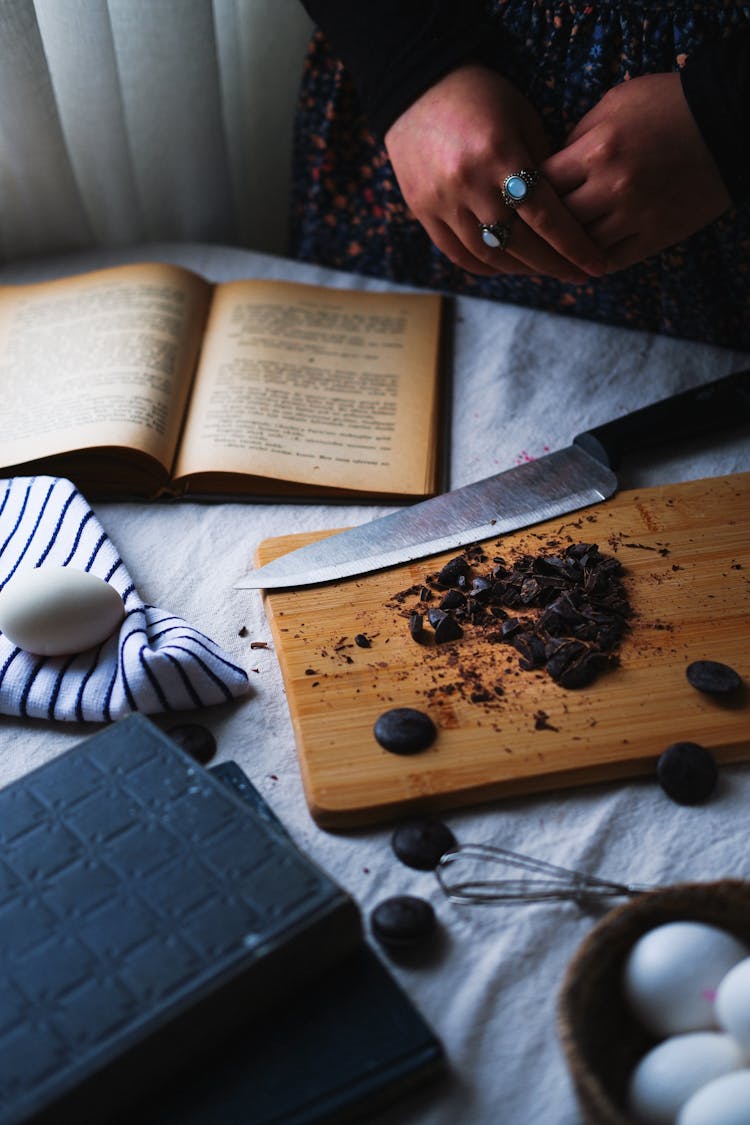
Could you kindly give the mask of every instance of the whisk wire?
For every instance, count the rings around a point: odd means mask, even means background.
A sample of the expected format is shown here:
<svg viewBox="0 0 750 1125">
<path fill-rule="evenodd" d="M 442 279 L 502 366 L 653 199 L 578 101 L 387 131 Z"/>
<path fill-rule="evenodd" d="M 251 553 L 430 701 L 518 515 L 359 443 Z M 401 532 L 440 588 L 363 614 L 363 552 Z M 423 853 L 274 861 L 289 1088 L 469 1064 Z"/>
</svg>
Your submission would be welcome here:
<svg viewBox="0 0 750 1125">
<path fill-rule="evenodd" d="M 482 904 L 524 902 L 567 901 L 624 896 L 629 897 L 654 888 L 609 880 L 554 864 L 495 845 L 462 843 L 444 853 L 435 871 L 438 883 L 449 901 L 460 904 Z M 454 878 L 447 873 L 462 861 L 486 864 L 497 864 L 521 869 L 531 874 L 529 878 Z"/>
</svg>

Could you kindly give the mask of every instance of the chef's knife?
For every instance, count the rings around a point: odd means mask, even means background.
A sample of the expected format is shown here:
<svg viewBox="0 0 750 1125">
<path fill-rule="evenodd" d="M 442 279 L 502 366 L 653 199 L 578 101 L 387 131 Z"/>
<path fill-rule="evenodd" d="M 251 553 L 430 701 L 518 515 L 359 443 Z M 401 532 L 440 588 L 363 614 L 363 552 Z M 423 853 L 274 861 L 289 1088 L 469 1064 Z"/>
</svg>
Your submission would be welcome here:
<svg viewBox="0 0 750 1125">
<path fill-rule="evenodd" d="M 575 436 L 571 446 L 447 493 L 407 507 L 287 553 L 241 578 L 235 588 L 278 588 L 309 585 L 358 575 L 439 553 L 566 514 L 607 499 L 615 493 L 618 482 L 613 470 L 623 453 L 691 437 L 750 420 L 750 371 L 742 371 L 662 400 Z"/>
</svg>

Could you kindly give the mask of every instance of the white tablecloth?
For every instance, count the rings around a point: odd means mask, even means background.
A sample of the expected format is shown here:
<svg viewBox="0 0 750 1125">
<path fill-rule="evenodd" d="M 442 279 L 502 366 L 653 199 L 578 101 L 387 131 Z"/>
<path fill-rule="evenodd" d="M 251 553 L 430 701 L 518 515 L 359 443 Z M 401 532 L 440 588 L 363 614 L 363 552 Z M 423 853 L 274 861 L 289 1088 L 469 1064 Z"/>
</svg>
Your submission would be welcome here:
<svg viewBox="0 0 750 1125">
<path fill-rule="evenodd" d="M 383 1117 L 396 1125 L 576 1125 L 579 1117 L 555 1032 L 555 1002 L 566 964 L 593 922 L 571 904 L 459 908 L 444 899 L 432 874 L 416 872 L 397 861 L 390 850 L 391 825 L 342 835 L 317 828 L 305 805 L 281 674 L 273 648 L 250 650 L 251 640 L 272 641 L 259 593 L 233 589 L 259 541 L 275 534 L 360 523 L 387 510 L 370 506 L 107 503 L 96 505 L 97 514 L 119 549 L 144 599 L 178 614 L 209 634 L 249 671 L 253 693 L 236 705 L 188 715 L 210 726 L 218 737 L 219 759 L 239 762 L 299 844 L 358 899 L 366 922 L 373 907 L 387 895 L 408 893 L 428 897 L 436 910 L 444 937 L 433 957 L 418 967 L 392 963 L 393 972 L 443 1041 L 451 1070 L 444 1081 L 399 1103 Z M 455 487 L 569 443 L 579 430 L 666 395 L 750 365 L 750 357 L 715 348 L 462 297 L 456 301 L 455 356 L 450 476 Z M 656 884 L 729 875 L 750 877 L 746 830 L 750 769 L 740 765 L 722 768 L 718 792 L 706 806 L 690 809 L 671 804 L 651 779 L 595 786 L 450 812 L 445 819 L 461 842 L 493 842 L 552 861 L 624 880 Z M 179 261 L 216 280 L 260 275 L 376 289 L 385 284 L 250 252 L 206 246 L 152 246 L 17 266 L 0 270 L 0 282 L 24 281 L 121 261 L 155 259 Z M 660 454 L 629 459 L 619 475 L 623 488 L 750 470 L 748 429 Z M 1 718 L 0 723 L 0 784 L 5 784 L 94 732 L 92 727 Z"/>
</svg>

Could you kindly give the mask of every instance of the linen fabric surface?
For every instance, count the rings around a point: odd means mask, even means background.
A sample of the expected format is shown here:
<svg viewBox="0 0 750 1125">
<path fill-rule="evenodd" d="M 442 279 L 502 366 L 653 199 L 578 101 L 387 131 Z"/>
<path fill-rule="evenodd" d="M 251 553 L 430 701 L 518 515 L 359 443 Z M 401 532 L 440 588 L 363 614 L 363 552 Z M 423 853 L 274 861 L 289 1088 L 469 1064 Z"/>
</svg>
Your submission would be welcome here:
<svg viewBox="0 0 750 1125">
<path fill-rule="evenodd" d="M 0 713 L 53 720 L 109 722 L 135 711 L 147 713 L 178 711 L 222 703 L 245 693 L 249 686 L 247 673 L 227 658 L 218 645 L 177 616 L 143 602 L 120 555 L 80 492 L 67 479 L 40 476 L 0 481 L 0 590 L 18 573 L 34 567 L 73 567 L 98 576 L 113 586 L 124 600 L 125 616 L 119 629 L 94 649 L 65 656 L 44 657 L 25 652 L 0 633 Z"/>
<path fill-rule="evenodd" d="M 124 553 L 147 601 L 170 607 L 225 644 L 231 660 L 247 670 L 252 693 L 224 705 L 191 712 L 191 720 L 206 724 L 217 738 L 217 762 L 236 760 L 299 845 L 357 899 L 368 942 L 374 946 L 369 916 L 384 898 L 411 893 L 433 905 L 439 929 L 436 944 L 425 956 L 387 960 L 388 968 L 445 1045 L 448 1064 L 446 1077 L 396 1101 L 372 1119 L 378 1125 L 581 1125 L 556 1031 L 556 1000 L 567 964 L 597 919 L 572 903 L 476 907 L 453 905 L 442 895 L 433 872 L 415 871 L 397 860 L 391 848 L 392 822 L 335 834 L 318 828 L 308 811 L 280 664 L 260 591 L 234 589 L 262 539 L 357 525 L 392 509 L 372 504 L 290 503 L 167 503 L 97 502 L 97 517 Z M 449 448 L 450 487 L 458 487 L 570 443 L 575 434 L 660 398 L 750 366 L 750 355 L 555 315 L 510 304 L 461 296 L 454 301 L 453 379 L 446 391 L 451 417 Z M 721 768 L 716 794 L 707 805 L 688 809 L 670 802 L 650 775 L 502 799 L 439 813 L 459 841 L 493 844 L 606 878 L 652 884 L 750 875 L 747 829 L 750 766 L 739 763 Z M 0 268 L 0 281 L 22 282 L 130 261 L 175 261 L 218 281 L 263 277 L 373 290 L 394 288 L 384 281 L 229 248 L 163 245 Z M 750 469 L 748 428 L 628 457 L 618 473 L 622 488 L 638 488 Z M 95 731 L 91 724 L 35 722 L 11 716 L 0 718 L 0 786 L 43 763 Z M 155 715 L 154 722 L 167 731 L 174 717 Z M 341 733 L 342 770 L 347 768 L 347 736 Z M 686 737 L 675 715 L 676 737 Z"/>
<path fill-rule="evenodd" d="M 298 107 L 295 137 L 292 231 L 292 253 L 302 260 L 417 285 L 515 303 L 574 316 L 748 350 L 750 346 L 750 201 L 736 205 L 691 237 L 634 266 L 576 286 L 548 278 L 503 275 L 486 278 L 468 274 L 444 258 L 406 206 L 376 127 L 364 114 L 352 74 L 340 60 L 329 38 L 317 33 L 308 51 Z M 688 68 L 702 46 L 738 32 L 744 37 L 750 28 L 750 8 L 738 0 L 719 5 L 711 0 L 665 0 L 657 4 L 636 0 L 615 4 L 551 0 L 484 0 L 480 8 L 493 25 L 479 46 L 457 33 L 453 49 L 438 39 L 429 57 L 450 60 L 445 70 L 477 57 L 509 79 L 539 113 L 553 150 L 561 146 L 570 130 L 613 86 L 641 75 Z M 717 68 L 712 54 L 689 81 L 691 102 L 701 103 L 701 126 L 713 110 L 711 134 L 723 151 L 743 152 L 729 189 L 742 193 L 747 168 L 745 123 L 728 147 L 726 118 L 737 121 L 724 88 L 702 97 L 699 76 Z M 387 39 L 384 31 L 362 33 L 360 57 L 367 58 L 368 89 L 376 86 L 377 50 Z M 323 21 L 329 16 L 333 30 L 341 20 L 344 45 L 354 42 L 356 29 L 342 19 L 339 3 L 318 0 L 307 5 Z M 415 57 L 430 54 L 429 43 L 423 42 Z M 420 93 L 419 81 L 412 75 L 409 89 Z M 440 76 L 427 69 L 426 84 Z M 407 34 L 416 32 L 406 14 Z M 382 129 L 379 103 L 374 119 Z M 466 18 L 474 18 L 477 0 Z M 453 8 L 445 3 L 426 7 Z M 498 217 L 503 209 L 498 192 Z"/>
</svg>

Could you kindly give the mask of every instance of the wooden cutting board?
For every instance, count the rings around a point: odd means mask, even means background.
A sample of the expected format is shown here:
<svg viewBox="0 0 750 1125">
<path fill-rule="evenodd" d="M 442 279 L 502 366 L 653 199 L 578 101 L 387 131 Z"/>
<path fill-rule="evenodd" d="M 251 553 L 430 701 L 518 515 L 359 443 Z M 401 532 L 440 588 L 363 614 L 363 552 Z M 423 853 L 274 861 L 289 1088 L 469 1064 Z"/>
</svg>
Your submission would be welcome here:
<svg viewBox="0 0 750 1125">
<path fill-rule="evenodd" d="M 421 585 L 458 551 L 367 576 L 314 587 L 265 594 L 266 610 L 285 682 L 306 795 L 313 818 L 324 828 L 342 828 L 391 819 L 406 812 L 475 803 L 528 792 L 654 773 L 656 758 L 671 742 L 695 741 L 713 750 L 718 761 L 750 758 L 750 473 L 625 492 L 602 504 L 483 544 L 487 556 L 550 553 L 550 544 L 585 541 L 620 559 L 634 618 L 619 651 L 619 664 L 586 688 L 566 691 L 543 671 L 520 671 L 517 653 L 507 644 L 492 644 L 469 629 L 459 641 L 427 646 L 414 642 L 408 630 L 408 612 L 417 606 L 417 595 L 402 592 Z M 407 757 L 385 751 L 373 737 L 373 724 L 383 711 L 404 705 L 427 712 L 438 726 L 438 737 L 430 749 Z M 685 667 L 695 659 L 715 659 L 731 665 L 743 676 L 743 689 L 730 701 L 700 693 L 686 682 Z M 268 539 L 257 550 L 258 565 L 329 532 Z"/>
</svg>

